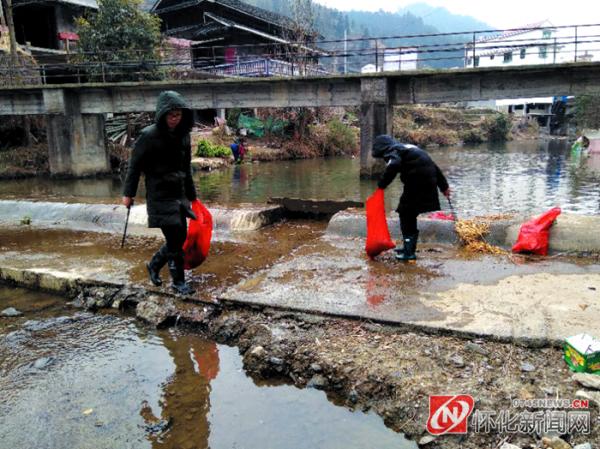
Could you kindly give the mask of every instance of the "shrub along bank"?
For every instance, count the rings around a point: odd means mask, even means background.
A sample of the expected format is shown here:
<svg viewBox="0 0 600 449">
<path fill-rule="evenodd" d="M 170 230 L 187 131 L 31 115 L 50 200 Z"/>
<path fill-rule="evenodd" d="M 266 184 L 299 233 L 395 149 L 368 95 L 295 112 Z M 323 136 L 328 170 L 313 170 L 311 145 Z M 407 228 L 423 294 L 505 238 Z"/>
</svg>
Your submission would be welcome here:
<svg viewBox="0 0 600 449">
<path fill-rule="evenodd" d="M 477 144 L 490 141 L 502 141 L 509 140 L 515 137 L 538 137 L 539 131 L 538 125 L 513 120 L 510 116 L 493 110 L 433 107 L 409 105 L 395 108 L 393 121 L 394 135 L 399 141 L 425 147 L 432 145 L 447 146 L 465 144 Z"/>
</svg>

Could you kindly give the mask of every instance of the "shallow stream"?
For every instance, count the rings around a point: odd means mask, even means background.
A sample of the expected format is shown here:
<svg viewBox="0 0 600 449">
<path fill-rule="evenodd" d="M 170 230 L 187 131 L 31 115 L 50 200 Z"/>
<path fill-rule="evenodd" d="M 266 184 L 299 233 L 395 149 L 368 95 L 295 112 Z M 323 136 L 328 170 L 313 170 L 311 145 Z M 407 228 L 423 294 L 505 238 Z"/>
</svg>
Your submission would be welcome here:
<svg viewBox="0 0 600 449">
<path fill-rule="evenodd" d="M 590 215 L 600 214 L 600 154 L 588 155 L 572 153 L 567 141 L 553 140 L 549 141 L 514 141 L 499 145 L 488 144 L 471 147 L 450 147 L 429 150 L 432 156 L 445 173 L 454 192 L 454 205 L 460 216 L 514 212 L 530 215 L 557 205 L 566 212 Z M 194 176 L 202 200 L 210 204 L 235 205 L 242 203 L 264 203 L 273 197 L 364 201 L 376 188 L 376 181 L 359 179 L 359 159 L 333 158 L 261 163 L 247 163 L 208 173 L 200 172 Z M 0 199 L 30 199 L 52 201 L 116 203 L 121 195 L 121 183 L 119 179 L 60 180 L 35 178 L 23 180 L 0 181 Z M 386 192 L 387 209 L 394 209 L 402 189 L 400 181 L 395 181 Z M 442 199 L 442 206 L 447 208 L 447 203 Z"/>
<path fill-rule="evenodd" d="M 0 286 L 0 310 L 12 306 L 25 314 L 20 317 L 0 319 L 0 449 L 84 448 L 182 448 L 287 448 L 416 448 L 415 444 L 385 427 L 378 415 L 350 411 L 329 401 L 323 392 L 312 389 L 300 390 L 290 385 L 255 381 L 245 374 L 237 349 L 217 344 L 202 338 L 190 331 L 175 329 L 156 331 L 138 325 L 134 320 L 113 315 L 84 313 L 68 307 L 63 298 Z"/>
</svg>

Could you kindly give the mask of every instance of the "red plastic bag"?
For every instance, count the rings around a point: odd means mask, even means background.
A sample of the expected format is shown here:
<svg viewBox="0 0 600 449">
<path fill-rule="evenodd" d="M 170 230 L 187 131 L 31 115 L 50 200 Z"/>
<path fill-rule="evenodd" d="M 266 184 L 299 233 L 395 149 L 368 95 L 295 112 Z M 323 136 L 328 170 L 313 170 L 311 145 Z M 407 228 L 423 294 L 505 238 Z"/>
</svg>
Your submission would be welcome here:
<svg viewBox="0 0 600 449">
<path fill-rule="evenodd" d="M 560 207 L 555 207 L 546 212 L 541 215 L 526 222 L 521 227 L 517 241 L 511 250 L 514 252 L 523 252 L 547 256 L 549 243 L 549 230 L 556 218 L 561 212 Z"/>
<path fill-rule="evenodd" d="M 190 220 L 186 240 L 183 247 L 184 255 L 184 269 L 192 269 L 203 263 L 209 252 L 213 226 L 212 217 L 207 208 L 198 200 L 191 201 L 191 208 L 197 218 L 196 220 Z"/>
<path fill-rule="evenodd" d="M 384 199 L 384 189 L 378 189 L 366 200 L 366 210 L 367 232 L 366 248 L 367 255 L 372 259 L 382 252 L 395 247 L 395 243 L 391 239 L 386 219 Z"/>
<path fill-rule="evenodd" d="M 442 211 L 437 211 L 428 215 L 428 218 L 431 219 L 439 220 L 454 221 L 454 217 L 455 216 L 450 213 L 446 213 Z"/>
</svg>

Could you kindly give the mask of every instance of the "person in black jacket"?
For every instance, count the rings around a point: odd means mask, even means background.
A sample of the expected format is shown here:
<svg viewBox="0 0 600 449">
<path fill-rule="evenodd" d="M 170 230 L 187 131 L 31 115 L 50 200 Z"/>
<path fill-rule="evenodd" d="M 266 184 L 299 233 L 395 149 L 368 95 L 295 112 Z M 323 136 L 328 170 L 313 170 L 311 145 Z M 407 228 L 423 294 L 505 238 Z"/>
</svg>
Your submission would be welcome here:
<svg viewBox="0 0 600 449">
<path fill-rule="evenodd" d="M 421 213 L 439 210 L 440 206 L 437 189 L 439 189 L 449 199 L 451 191 L 445 177 L 428 153 L 414 145 L 399 143 L 387 135 L 376 136 L 372 150 L 372 157 L 384 159 L 387 165 L 378 183 L 378 187 L 385 189 L 399 173 L 404 189 L 397 208 L 404 245 L 402 250 L 397 249 L 396 258 L 403 261 L 414 260 L 419 232 L 417 226 L 417 216 Z"/>
<path fill-rule="evenodd" d="M 196 219 L 189 203 L 197 198 L 192 178 L 190 132 L 193 125 L 193 117 L 192 112 L 181 95 L 173 91 L 162 91 L 158 97 L 154 124 L 144 128 L 135 144 L 129 163 L 122 200 L 124 205 L 129 208 L 133 205 L 141 173 L 145 174 L 146 202 L 149 228 L 160 228 L 166 240 L 165 244 L 155 253 L 150 262 L 146 264 L 151 282 L 158 287 L 162 284 L 159 273 L 161 269 L 167 262 L 172 279 L 172 286 L 177 293 L 189 295 L 195 292 L 185 281 L 183 245 L 187 234 L 187 217 Z"/>
</svg>

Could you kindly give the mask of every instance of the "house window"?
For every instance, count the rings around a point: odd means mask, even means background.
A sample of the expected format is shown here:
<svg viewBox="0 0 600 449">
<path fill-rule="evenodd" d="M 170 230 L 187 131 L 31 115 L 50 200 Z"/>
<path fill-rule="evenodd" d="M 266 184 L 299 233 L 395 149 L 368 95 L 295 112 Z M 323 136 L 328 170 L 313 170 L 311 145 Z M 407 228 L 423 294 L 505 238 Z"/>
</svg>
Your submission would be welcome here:
<svg viewBox="0 0 600 449">
<path fill-rule="evenodd" d="M 543 38 L 546 39 L 551 37 L 552 31 L 550 30 L 543 30 Z"/>
<path fill-rule="evenodd" d="M 495 56 L 496 55 L 491 55 L 490 58 L 490 60 L 494 60 Z"/>
<path fill-rule="evenodd" d="M 524 48 L 520 50 L 520 59 L 525 59 L 526 55 L 526 49 Z"/>
<path fill-rule="evenodd" d="M 539 57 L 543 59 L 545 59 L 547 56 L 547 45 L 540 45 L 539 50 Z"/>
<path fill-rule="evenodd" d="M 512 61 L 512 52 L 505 52 L 503 56 L 503 61 L 504 63 L 508 63 Z"/>
<path fill-rule="evenodd" d="M 479 65 L 480 60 L 479 56 L 476 56 L 474 59 L 474 67 L 478 67 Z"/>
</svg>

